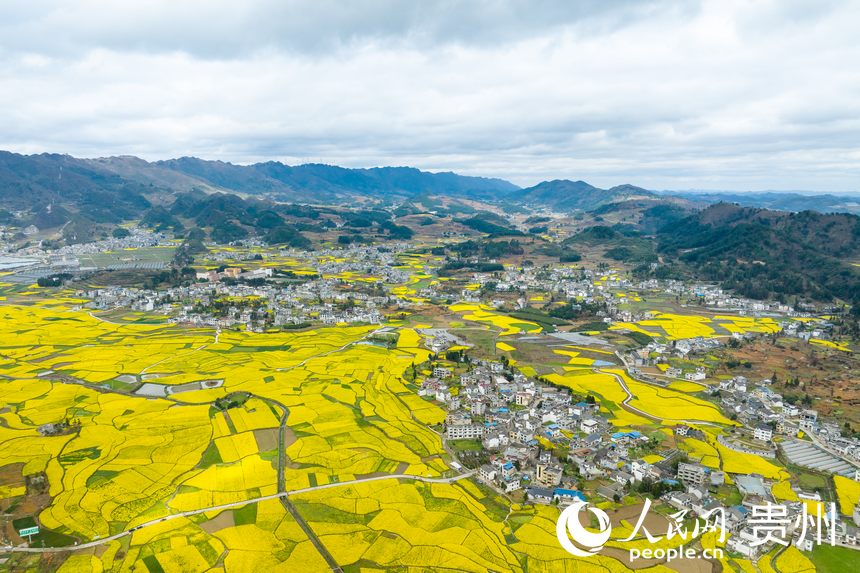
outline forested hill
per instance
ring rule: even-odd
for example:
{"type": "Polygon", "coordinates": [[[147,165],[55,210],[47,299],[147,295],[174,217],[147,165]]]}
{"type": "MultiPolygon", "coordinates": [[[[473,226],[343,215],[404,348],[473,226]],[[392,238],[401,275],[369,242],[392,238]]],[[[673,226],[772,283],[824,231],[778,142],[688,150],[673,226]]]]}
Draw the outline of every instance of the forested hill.
{"type": "Polygon", "coordinates": [[[784,298],[798,296],[824,300],[835,298],[860,304],[860,268],[856,264],[860,259],[860,217],[848,214],[822,214],[809,211],[790,213],[743,207],[733,204],[719,203],[665,227],[657,233],[658,251],[685,264],[701,279],[723,282],[723,286],[754,298],[784,298]]]}

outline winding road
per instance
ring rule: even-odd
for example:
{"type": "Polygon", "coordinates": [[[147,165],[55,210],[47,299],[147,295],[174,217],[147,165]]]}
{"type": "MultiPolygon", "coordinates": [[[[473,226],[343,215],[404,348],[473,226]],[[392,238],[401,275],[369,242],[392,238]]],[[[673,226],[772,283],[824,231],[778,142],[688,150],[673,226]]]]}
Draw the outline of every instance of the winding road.
{"type": "MultiPolygon", "coordinates": [[[[621,376],[613,372],[609,372],[595,367],[594,372],[613,376],[628,396],[621,404],[622,407],[630,412],[658,422],[665,422],[665,421],[699,425],[720,426],[720,424],[708,421],[693,419],[686,419],[660,418],[639,409],[629,404],[636,397],[629,389],[624,380],[621,376]]],[[[648,382],[637,380],[637,382],[648,384],[648,382]]],[[[656,385],[651,385],[659,388],[663,387],[656,385]]]]}

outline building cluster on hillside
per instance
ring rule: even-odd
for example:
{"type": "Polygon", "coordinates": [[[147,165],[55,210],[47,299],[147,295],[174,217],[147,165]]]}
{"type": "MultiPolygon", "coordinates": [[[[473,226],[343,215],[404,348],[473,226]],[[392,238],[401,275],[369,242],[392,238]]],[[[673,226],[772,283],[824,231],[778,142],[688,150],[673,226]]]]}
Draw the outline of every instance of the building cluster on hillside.
{"type": "Polygon", "coordinates": [[[263,284],[256,287],[244,284],[200,283],[160,290],[154,290],[120,287],[108,287],[78,291],[77,295],[90,299],[83,307],[101,310],[120,308],[158,312],[170,316],[169,321],[185,324],[226,328],[240,326],[256,331],[269,327],[304,324],[314,321],[325,324],[348,323],[361,323],[378,324],[385,318],[382,309],[398,302],[393,296],[375,296],[362,292],[344,292],[337,289],[338,281],[334,279],[318,279],[301,284],[279,285],[263,284]]]}
{"type": "Polygon", "coordinates": [[[771,550],[778,544],[794,543],[804,550],[811,551],[819,533],[817,528],[821,527],[821,538],[826,541],[832,539],[838,543],[857,545],[860,520],[860,508],[854,522],[843,521],[837,511],[828,515],[827,505],[823,505],[822,520],[808,509],[818,505],[805,502],[820,502],[822,497],[818,493],[794,489],[795,501],[785,501],[773,497],[772,489],[775,483],[755,474],[736,474],[731,477],[741,496],[740,502],[727,507],[712,493],[726,482],[724,473],[696,463],[678,463],[676,480],[682,487],[664,493],[660,500],[690,517],[698,517],[724,524],[730,535],[727,548],[748,558],[754,558],[771,550]]]}
{"type": "Polygon", "coordinates": [[[618,431],[599,411],[599,405],[591,399],[575,401],[567,390],[534,381],[498,362],[479,361],[456,379],[449,369],[441,369],[423,381],[419,390],[420,395],[433,398],[445,404],[449,411],[446,421],[445,436],[447,440],[479,440],[482,448],[489,454],[488,461],[480,467],[479,476],[487,483],[506,493],[524,489],[531,500],[547,502],[568,502],[585,496],[575,487],[578,480],[605,479],[608,483],[597,492],[611,499],[624,494],[624,488],[644,479],[655,481],[672,477],[671,459],[659,464],[651,464],[641,459],[640,454],[648,449],[649,439],[638,431],[618,431]],[[550,451],[566,453],[561,460],[550,451]]]}
{"type": "MultiPolygon", "coordinates": [[[[444,436],[452,448],[461,440],[479,441],[483,455],[477,474],[481,481],[505,494],[520,492],[532,502],[566,504],[586,497],[582,490],[583,481],[595,481],[597,485],[588,494],[616,501],[633,491],[655,493],[667,505],[702,517],[720,508],[733,538],[731,550],[753,557],[773,547],[772,540],[763,540],[761,531],[755,527],[755,508],[763,504],[778,503],[771,490],[775,483],[755,474],[733,474],[730,481],[723,471],[687,461],[678,449],[655,453],[651,439],[637,431],[615,428],[600,413],[599,404],[590,399],[578,401],[566,390],[534,381],[502,362],[475,361],[459,376],[454,368],[438,367],[420,384],[419,394],[442,402],[448,410],[444,436]],[[737,487],[743,501],[725,508],[725,487],[737,487]]],[[[765,380],[756,385],[738,376],[723,383],[720,392],[728,396],[746,397],[738,417],[743,425],[738,431],[763,449],[770,446],[775,431],[790,433],[804,428],[826,442],[830,424],[821,424],[815,411],[787,405],[765,380]]],[[[834,534],[842,543],[858,544],[859,505],[856,524],[837,520],[834,534]]],[[[794,519],[803,509],[803,500],[822,500],[818,493],[794,489],[800,503],[788,503],[785,511],[794,519]]],[[[674,428],[676,441],[692,438],[707,440],[702,431],[681,423],[674,428]]],[[[797,542],[801,532],[789,527],[784,536],[797,542]]],[[[742,444],[726,442],[724,446],[743,450],[742,444]]],[[[860,479],[860,472],[849,477],[860,479]]]]}
{"type": "Polygon", "coordinates": [[[836,420],[820,418],[816,410],[788,401],[771,387],[771,380],[765,378],[758,383],[753,383],[743,376],[736,376],[730,379],[720,381],[718,395],[723,411],[734,415],[751,438],[759,442],[769,444],[774,436],[778,435],[791,439],[804,434],[811,440],[814,447],[834,458],[842,459],[848,464],[860,466],[860,440],[855,437],[842,435],[844,429],[836,420]]]}

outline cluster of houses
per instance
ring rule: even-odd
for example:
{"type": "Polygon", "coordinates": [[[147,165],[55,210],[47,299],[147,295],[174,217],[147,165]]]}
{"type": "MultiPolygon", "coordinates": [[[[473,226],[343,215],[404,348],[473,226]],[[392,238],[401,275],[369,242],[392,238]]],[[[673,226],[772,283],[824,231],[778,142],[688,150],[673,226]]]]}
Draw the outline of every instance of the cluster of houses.
{"type": "Polygon", "coordinates": [[[822,506],[822,521],[816,513],[810,513],[809,507],[816,507],[805,502],[821,502],[821,494],[794,489],[797,501],[786,502],[773,497],[771,490],[774,483],[754,474],[734,475],[732,480],[742,496],[740,503],[726,507],[711,492],[726,481],[723,473],[698,464],[679,463],[676,479],[683,487],[664,493],[660,500],[687,516],[713,519],[715,515],[720,515],[719,524],[725,526],[730,535],[727,548],[748,558],[754,558],[770,550],[777,544],[795,543],[806,552],[812,550],[819,534],[817,527],[821,527],[821,537],[826,543],[830,538],[836,542],[854,546],[858,545],[858,524],[860,520],[860,506],[855,512],[856,516],[853,523],[841,520],[837,511],[831,515],[826,504],[822,506]]]}
{"type": "MultiPolygon", "coordinates": [[[[268,328],[313,323],[331,324],[346,323],[377,324],[383,322],[386,309],[411,306],[415,303],[394,292],[388,285],[408,282],[410,274],[398,265],[397,256],[408,245],[402,244],[379,249],[375,247],[351,247],[347,250],[304,252],[292,251],[281,253],[315,269],[315,274],[301,281],[281,281],[271,266],[259,266],[260,254],[246,253],[249,271],[242,267],[222,265],[216,270],[204,270],[196,273],[196,282],[190,285],[154,290],[120,287],[109,287],[80,291],[79,295],[89,299],[85,307],[98,310],[121,308],[143,311],[155,311],[170,316],[172,321],[184,324],[225,328],[242,326],[249,330],[258,332],[268,328]],[[254,296],[263,312],[253,312],[239,304],[216,313],[212,311],[213,302],[220,300],[237,300],[254,296]],[[351,273],[360,273],[377,277],[376,281],[364,280],[359,283],[340,278],[351,273]]],[[[236,265],[236,253],[232,251],[216,251],[210,254],[211,262],[228,261],[236,265]]]]}
{"type": "Polygon", "coordinates": [[[836,420],[821,418],[816,410],[787,402],[781,394],[772,389],[770,380],[765,379],[756,384],[752,383],[744,376],[736,376],[731,379],[720,381],[718,386],[721,405],[724,411],[734,414],[753,439],[765,443],[770,443],[775,435],[791,438],[798,436],[801,432],[812,438],[817,446],[852,465],[860,465],[860,439],[843,435],[843,429],[836,420]]]}
{"type": "MultiPolygon", "coordinates": [[[[18,265],[6,279],[12,282],[23,283],[35,282],[39,279],[57,275],[75,275],[101,270],[124,270],[131,269],[158,270],[167,266],[168,261],[150,257],[136,257],[134,251],[139,248],[160,246],[170,248],[174,246],[171,240],[163,234],[139,228],[131,228],[128,236],[114,237],[92,242],[69,245],[56,249],[46,249],[42,247],[41,242],[15,250],[15,256],[27,260],[27,264],[18,265]],[[110,253],[116,256],[100,258],[96,255],[110,253]]],[[[0,256],[13,245],[0,242],[0,256]]]]}
{"type": "Polygon", "coordinates": [[[480,467],[479,478],[507,494],[521,489],[535,501],[569,501],[578,479],[604,479],[609,483],[597,492],[610,499],[623,495],[626,487],[645,478],[654,482],[674,477],[670,459],[654,465],[638,458],[637,452],[647,447],[649,439],[637,431],[618,431],[599,412],[599,405],[591,399],[575,402],[567,390],[536,382],[498,362],[478,361],[472,363],[469,369],[455,378],[450,368],[438,367],[421,383],[418,393],[444,403],[449,412],[445,422],[445,438],[450,441],[479,440],[483,449],[490,454],[488,462],[480,467]],[[568,452],[562,461],[550,454],[550,450],[568,452]],[[564,490],[557,495],[551,492],[564,490]]]}
{"type": "MultiPolygon", "coordinates": [[[[548,268],[544,267],[524,266],[520,268],[511,267],[497,273],[475,273],[472,278],[474,282],[486,287],[491,284],[494,291],[502,293],[509,292],[540,292],[553,293],[560,300],[573,300],[589,303],[599,300],[606,303],[606,316],[612,320],[627,321],[636,321],[647,317],[647,313],[622,309],[624,297],[606,296],[617,291],[650,292],[661,292],[685,301],[694,299],[701,307],[724,311],[736,311],[742,315],[764,315],[794,317],[811,317],[817,309],[812,304],[807,308],[789,306],[780,302],[754,300],[734,295],[713,284],[653,279],[635,282],[615,269],[591,269],[562,266],[548,268]]],[[[477,302],[480,298],[480,291],[465,289],[460,294],[466,301],[477,302]]],[[[524,298],[518,301],[519,306],[525,306],[528,301],[524,298]]],[[[794,330],[800,325],[795,323],[794,330]]]]}
{"type": "Polygon", "coordinates": [[[271,278],[273,275],[273,268],[261,268],[244,271],[239,267],[226,267],[223,271],[211,270],[196,272],[196,279],[208,282],[216,282],[225,278],[250,280],[271,278]]]}
{"type": "Polygon", "coordinates": [[[250,331],[259,332],[267,328],[316,322],[324,324],[349,323],[380,324],[384,319],[383,308],[397,304],[396,296],[374,296],[361,292],[346,293],[338,289],[338,281],[331,279],[319,279],[314,281],[297,285],[271,285],[251,286],[243,284],[199,283],[160,290],[155,290],[121,287],[108,287],[78,291],[77,295],[90,300],[82,306],[92,309],[103,310],[118,308],[129,308],[133,310],[159,312],[170,316],[171,322],[196,326],[208,326],[226,328],[241,326],[250,331]],[[249,309],[238,302],[252,297],[261,311],[249,309]],[[218,301],[237,301],[215,313],[213,306],[218,301]]]}
{"type": "MultiPolygon", "coordinates": [[[[437,367],[420,385],[419,394],[444,402],[449,412],[445,424],[446,440],[479,440],[486,455],[476,474],[481,481],[507,495],[522,490],[523,497],[533,502],[564,505],[587,496],[581,489],[582,480],[596,481],[599,485],[587,494],[618,501],[641,484],[660,484],[661,501],[682,512],[705,517],[720,507],[728,529],[732,534],[729,549],[752,558],[775,545],[757,521],[760,506],[779,503],[771,492],[774,483],[754,474],[734,474],[730,482],[723,471],[681,460],[678,449],[649,456],[649,438],[637,431],[614,428],[599,413],[599,405],[589,401],[575,402],[567,391],[536,382],[500,362],[475,361],[459,377],[449,367],[437,367]],[[742,502],[724,508],[725,484],[733,484],[741,494],[742,502]]],[[[741,376],[724,382],[722,390],[731,395],[743,395],[764,411],[780,411],[788,427],[818,432],[821,426],[816,411],[785,405],[766,383],[754,386],[741,376]]],[[[749,438],[770,445],[775,429],[771,419],[738,411],[748,425],[749,438]]],[[[857,545],[860,504],[854,524],[836,519],[834,537],[841,543],[857,545]]],[[[821,501],[819,493],[795,490],[799,502],[784,503],[787,519],[795,520],[804,510],[803,500],[821,501]]],[[[788,526],[783,536],[809,550],[814,536],[788,526]]],[[[702,431],[681,423],[674,428],[677,440],[691,438],[706,439],[702,431]]]]}
{"type": "MultiPolygon", "coordinates": [[[[129,227],[127,236],[115,237],[111,236],[101,240],[83,243],[79,243],[50,249],[43,247],[40,241],[15,249],[14,253],[19,256],[25,255],[41,258],[46,261],[52,258],[57,259],[73,259],[81,255],[101,253],[156,246],[175,246],[175,241],[165,234],[138,227],[129,227]]],[[[33,235],[39,232],[38,228],[32,225],[22,231],[27,235],[33,235]]],[[[0,245],[0,253],[7,252],[14,244],[0,245]]],[[[0,232],[4,229],[1,225],[0,232]]]]}

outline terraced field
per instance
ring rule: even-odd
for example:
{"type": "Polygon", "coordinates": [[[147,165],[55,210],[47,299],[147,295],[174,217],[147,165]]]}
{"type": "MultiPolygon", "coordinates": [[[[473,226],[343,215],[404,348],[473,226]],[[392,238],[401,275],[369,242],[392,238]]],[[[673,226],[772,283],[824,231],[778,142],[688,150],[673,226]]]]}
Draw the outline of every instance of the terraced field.
{"type": "MultiPolygon", "coordinates": [[[[38,516],[45,540],[91,542],[62,564],[63,571],[131,570],[166,571],[274,569],[324,571],[335,561],[345,570],[371,570],[395,567],[466,571],[627,571],[621,561],[603,554],[584,562],[570,557],[555,540],[556,507],[513,504],[467,479],[452,481],[443,478],[455,475],[439,434],[430,427],[443,423],[446,413],[434,402],[420,398],[403,374],[429,357],[420,330],[393,323],[397,344],[384,348],[369,341],[376,326],[342,326],[301,331],[259,333],[186,328],[135,315],[108,321],[74,308],[78,301],[69,295],[48,298],[18,289],[13,302],[0,306],[0,467],[4,476],[0,499],[23,499],[34,475],[48,485],[38,516]]],[[[619,368],[601,368],[591,347],[553,346],[553,372],[546,380],[596,398],[614,426],[663,429],[685,420],[706,429],[705,440],[686,439],[681,446],[705,465],[731,472],[753,472],[784,481],[786,470],[754,455],[737,453],[717,443],[716,436],[733,422],[686,384],[661,388],[636,381],[619,368]]],[[[518,352],[517,333],[538,333],[540,326],[502,315],[484,306],[458,304],[449,308],[466,320],[506,337],[494,345],[501,354],[518,352]]],[[[424,261],[406,261],[418,282],[424,261]]],[[[844,487],[839,494],[848,505],[857,493],[844,487]]],[[[669,571],[659,564],[639,571],[669,571]]],[[[413,297],[416,288],[408,286],[401,296],[413,297]]]]}
{"type": "MultiPolygon", "coordinates": [[[[400,479],[361,482],[392,474],[438,478],[450,471],[440,437],[427,426],[443,421],[444,411],[417,396],[401,375],[410,365],[427,359],[418,331],[401,327],[397,347],[389,350],[364,342],[372,327],[352,327],[272,334],[185,329],[166,324],[114,323],[71,309],[76,300],[61,298],[1,307],[0,396],[6,406],[0,413],[0,468],[16,468],[22,484],[28,476],[45,476],[51,498],[38,517],[44,530],[83,541],[107,539],[75,554],[61,566],[65,572],[141,568],[153,571],[190,571],[225,566],[232,570],[258,570],[261,564],[286,570],[326,570],[325,556],[313,544],[317,540],[340,565],[363,568],[386,567],[396,563],[471,571],[558,570],[553,559],[567,556],[555,543],[553,525],[557,509],[528,507],[511,510],[505,501],[469,482],[425,483],[400,479]],[[152,397],[135,395],[135,388],[144,383],[172,388],[215,379],[220,384],[152,397]],[[292,502],[316,539],[312,539],[278,499],[279,491],[298,491],[292,502]],[[56,433],[40,433],[47,423],[62,429],[56,433]]],[[[602,568],[625,570],[617,561],[601,556],[602,568]]],[[[4,496],[22,496],[22,485],[0,489],[4,496]]],[[[595,375],[612,385],[618,386],[609,375],[595,375]]],[[[563,355],[575,360],[575,350],[563,355]]]]}
{"type": "Polygon", "coordinates": [[[768,333],[779,332],[780,326],[771,318],[763,318],[745,317],[733,315],[715,315],[711,317],[705,316],[667,313],[652,311],[653,318],[631,322],[617,322],[609,327],[613,330],[623,330],[642,333],[650,336],[661,337],[670,340],[676,340],[699,337],[729,336],[735,333],[742,334],[747,332],[768,333]]]}
{"type": "Polygon", "coordinates": [[[54,500],[42,514],[43,525],[86,539],[115,532],[153,516],[276,493],[280,417],[286,412],[285,466],[282,470],[286,486],[292,489],[352,479],[379,472],[437,476],[447,470],[440,438],[425,425],[440,422],[445,415],[438,407],[417,397],[399,376],[412,362],[424,360],[428,351],[408,346],[420,341],[414,331],[403,332],[405,344],[392,351],[359,342],[372,329],[365,327],[331,329],[279,335],[181,330],[167,325],[108,324],[81,312],[42,307],[1,306],[0,340],[9,341],[2,349],[0,392],[6,407],[0,428],[0,465],[23,463],[24,473],[46,472],[54,500]],[[210,379],[224,380],[220,387],[171,394],[168,398],[146,398],[110,391],[123,376],[169,386],[210,379]],[[254,397],[239,407],[220,412],[210,404],[237,391],[254,397]],[[40,425],[70,420],[77,430],[61,436],[40,436],[40,425]]]}

